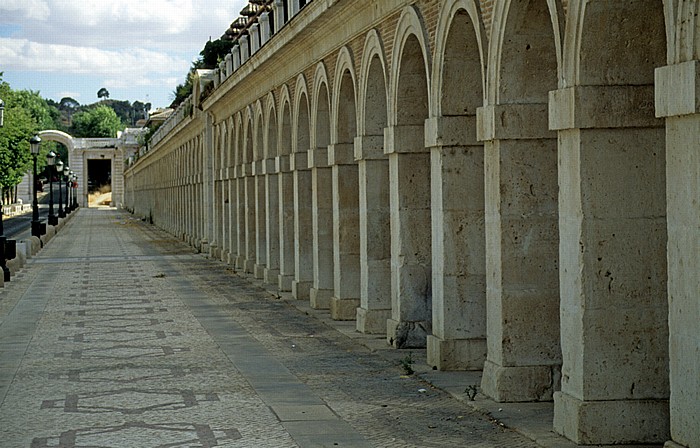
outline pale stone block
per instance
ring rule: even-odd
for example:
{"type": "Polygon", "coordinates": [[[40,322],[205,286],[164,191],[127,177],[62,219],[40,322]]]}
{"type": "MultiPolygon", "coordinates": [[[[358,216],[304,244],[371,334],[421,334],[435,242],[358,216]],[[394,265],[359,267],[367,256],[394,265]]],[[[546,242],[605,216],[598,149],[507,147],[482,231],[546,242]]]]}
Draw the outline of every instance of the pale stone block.
{"type": "Polygon", "coordinates": [[[700,113],[700,61],[694,60],[657,68],[655,72],[655,109],[656,117],[666,117],[696,114],[700,113]]]}
{"type": "Polygon", "coordinates": [[[481,388],[484,394],[499,402],[552,401],[553,393],[559,389],[561,375],[559,365],[547,366],[543,365],[527,366],[503,366],[486,359],[483,369],[481,388]]]}
{"type": "Polygon", "coordinates": [[[310,290],[312,285],[312,281],[298,281],[296,280],[292,282],[292,295],[295,299],[300,300],[310,300],[310,290]]]}
{"type": "Polygon", "coordinates": [[[330,303],[333,292],[331,289],[318,289],[312,287],[310,290],[310,304],[311,308],[316,309],[330,309],[330,303]]]}
{"type": "Polygon", "coordinates": [[[422,153],[427,151],[424,145],[425,137],[425,129],[424,125],[411,125],[409,126],[396,126],[385,128],[384,141],[384,148],[385,154],[406,153],[422,153]]]}
{"type": "Polygon", "coordinates": [[[486,338],[474,339],[454,339],[444,340],[433,335],[427,335],[427,363],[442,371],[467,370],[482,370],[486,359],[486,338]]]}
{"type": "Polygon", "coordinates": [[[290,292],[292,288],[293,276],[280,274],[278,277],[278,288],[280,292],[290,292]]]}
{"type": "Polygon", "coordinates": [[[472,116],[460,115],[461,116],[439,117],[431,117],[425,121],[425,147],[452,146],[478,145],[476,128],[477,124],[476,116],[472,116]]]}
{"type": "Polygon", "coordinates": [[[430,323],[426,321],[398,321],[394,319],[387,319],[387,342],[392,346],[398,349],[413,348],[425,348],[427,343],[427,336],[431,333],[430,323]]]}
{"type": "Polygon", "coordinates": [[[582,401],[562,392],[556,392],[554,396],[555,405],[554,428],[556,432],[563,435],[578,444],[588,445],[607,444],[661,443],[667,440],[669,436],[669,415],[668,400],[630,400],[608,401],[582,401]]]}
{"type": "Polygon", "coordinates": [[[258,279],[264,279],[265,275],[265,271],[266,269],[265,265],[261,265],[255,264],[253,273],[255,278],[258,279]]]}
{"type": "Polygon", "coordinates": [[[330,304],[330,315],[333,320],[345,320],[347,321],[356,319],[356,310],[360,303],[360,299],[354,299],[331,297],[330,304]]]}
{"type": "Polygon", "coordinates": [[[356,327],[357,331],[367,334],[382,334],[386,333],[387,327],[387,321],[391,316],[391,309],[366,309],[358,307],[356,311],[356,327]]]}
{"type": "Polygon", "coordinates": [[[264,273],[263,279],[266,284],[278,285],[279,275],[279,270],[275,269],[273,269],[265,268],[264,273]]]}

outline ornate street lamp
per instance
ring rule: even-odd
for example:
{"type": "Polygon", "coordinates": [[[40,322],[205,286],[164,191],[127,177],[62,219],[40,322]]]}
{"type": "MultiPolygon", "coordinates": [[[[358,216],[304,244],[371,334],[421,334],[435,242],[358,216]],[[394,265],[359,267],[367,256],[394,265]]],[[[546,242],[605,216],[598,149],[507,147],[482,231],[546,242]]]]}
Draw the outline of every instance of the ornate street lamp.
{"type": "Polygon", "coordinates": [[[65,165],[63,171],[63,180],[65,180],[66,192],[64,211],[64,218],[69,212],[70,214],[69,197],[70,197],[69,192],[69,182],[68,184],[69,179],[70,171],[71,173],[69,166],[65,165]]]}
{"type": "Polygon", "coordinates": [[[39,136],[36,135],[30,139],[30,148],[33,159],[33,195],[32,212],[31,231],[31,235],[40,238],[43,233],[42,224],[39,219],[39,214],[37,196],[37,184],[36,180],[37,176],[37,159],[40,149],[41,140],[39,136]]]}
{"type": "Polygon", "coordinates": [[[65,214],[63,210],[63,206],[62,189],[63,171],[64,163],[60,160],[57,159],[56,166],[55,164],[57,176],[57,184],[59,193],[58,204],[58,214],[56,220],[58,224],[58,218],[65,218],[65,214]]]}
{"type": "Polygon", "coordinates": [[[54,168],[56,161],[56,154],[51,150],[46,156],[47,164],[48,168],[47,170],[49,178],[50,190],[49,205],[49,209],[48,224],[54,226],[58,225],[58,217],[54,215],[54,211],[53,190],[52,188],[53,182],[52,183],[53,177],[54,168]]]}

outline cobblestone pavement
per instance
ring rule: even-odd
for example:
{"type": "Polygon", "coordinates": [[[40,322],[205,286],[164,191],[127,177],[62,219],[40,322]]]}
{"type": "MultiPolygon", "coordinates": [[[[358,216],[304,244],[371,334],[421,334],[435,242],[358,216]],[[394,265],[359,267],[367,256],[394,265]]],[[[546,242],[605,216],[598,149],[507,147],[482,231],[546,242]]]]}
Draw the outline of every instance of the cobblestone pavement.
{"type": "Polygon", "coordinates": [[[536,445],[413,376],[405,377],[396,365],[237,274],[228,266],[205,258],[163,232],[120,211],[81,209],[49,244],[0,293],[0,447],[77,447],[418,447],[530,447],[536,445]]]}

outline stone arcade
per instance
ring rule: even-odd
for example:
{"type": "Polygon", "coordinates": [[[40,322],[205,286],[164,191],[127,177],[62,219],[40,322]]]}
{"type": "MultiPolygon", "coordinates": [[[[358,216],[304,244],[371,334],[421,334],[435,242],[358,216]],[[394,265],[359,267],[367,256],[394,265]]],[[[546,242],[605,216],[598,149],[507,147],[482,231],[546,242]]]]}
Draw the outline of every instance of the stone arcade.
{"type": "Polygon", "coordinates": [[[313,0],[276,0],[215,72],[199,72],[194,93],[154,136],[150,150],[125,171],[125,206],[202,250],[331,313],[333,319],[356,320],[358,331],[384,335],[396,348],[427,347],[429,363],[442,370],[483,369],[482,392],[500,402],[554,400],[554,430],[579,444],[666,443],[668,447],[700,447],[700,98],[700,0],[418,0],[313,0]]]}

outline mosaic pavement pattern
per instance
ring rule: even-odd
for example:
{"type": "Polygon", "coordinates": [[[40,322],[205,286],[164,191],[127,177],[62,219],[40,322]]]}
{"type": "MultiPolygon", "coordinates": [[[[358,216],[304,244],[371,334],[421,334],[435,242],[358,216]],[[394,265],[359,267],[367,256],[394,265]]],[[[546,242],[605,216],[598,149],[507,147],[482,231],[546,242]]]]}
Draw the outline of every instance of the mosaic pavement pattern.
{"type": "Polygon", "coordinates": [[[398,368],[366,350],[349,345],[347,338],[235,275],[229,267],[206,259],[160,231],[117,211],[82,209],[0,295],[0,446],[41,448],[136,447],[411,447],[525,447],[534,445],[469,410],[435,389],[418,395],[416,389],[426,386],[415,379],[401,379],[398,368]]]}

